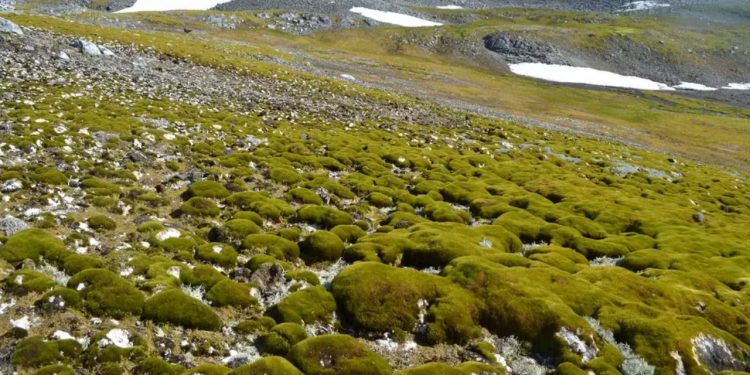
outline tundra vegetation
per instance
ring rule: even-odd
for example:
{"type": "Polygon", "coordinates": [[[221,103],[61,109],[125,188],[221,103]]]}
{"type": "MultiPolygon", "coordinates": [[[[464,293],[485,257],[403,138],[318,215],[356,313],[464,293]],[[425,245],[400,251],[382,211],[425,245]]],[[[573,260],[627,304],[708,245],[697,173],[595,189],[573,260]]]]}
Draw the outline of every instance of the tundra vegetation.
{"type": "MultiPolygon", "coordinates": [[[[746,172],[634,147],[620,142],[521,125],[303,73],[247,56],[265,49],[167,32],[143,32],[69,22],[53,17],[17,14],[7,17],[25,28],[25,37],[0,35],[1,47],[38,70],[11,63],[2,65],[0,112],[0,211],[7,213],[0,236],[0,346],[11,351],[0,359],[0,370],[50,374],[94,373],[185,374],[736,374],[750,370],[750,191],[746,172]],[[184,96],[158,89],[172,70],[231,74],[233,80],[270,80],[285,88],[292,106],[244,102],[223,91],[210,99],[186,85],[184,96]],[[67,47],[76,38],[92,38],[114,50],[115,58],[73,55],[70,71],[61,60],[34,61],[32,53],[67,47]],[[94,72],[99,64],[116,64],[144,60],[141,76],[158,82],[144,89],[126,70],[95,81],[76,71],[94,72]],[[372,116],[341,115],[348,105],[310,107],[298,103],[334,101],[354,97],[351,106],[369,110],[372,116]],[[8,232],[10,218],[23,221],[24,229],[8,232]],[[37,39],[34,52],[22,48],[37,39]]],[[[677,99],[673,110],[685,117],[696,102],[729,111],[722,105],[696,99],[677,99]]],[[[605,93],[601,103],[618,98],[645,106],[635,95],[605,93]]],[[[163,19],[153,15],[127,15],[152,23],[163,19]]],[[[748,116],[738,109],[730,115],[748,116]]]]}

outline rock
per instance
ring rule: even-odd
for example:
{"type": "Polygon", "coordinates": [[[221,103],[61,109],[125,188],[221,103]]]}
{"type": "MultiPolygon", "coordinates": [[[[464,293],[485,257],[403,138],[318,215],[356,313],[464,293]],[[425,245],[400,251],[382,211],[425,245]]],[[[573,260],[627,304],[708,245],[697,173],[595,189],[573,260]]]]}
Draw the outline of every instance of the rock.
{"type": "Polygon", "coordinates": [[[60,51],[57,56],[59,59],[64,60],[70,60],[70,58],[68,54],[64,51],[60,51]]]}
{"type": "Polygon", "coordinates": [[[550,44],[546,43],[530,41],[520,36],[507,32],[499,32],[485,36],[484,39],[485,48],[501,55],[510,63],[533,62],[551,64],[559,64],[568,65],[559,50],[550,44]]]}
{"type": "Polygon", "coordinates": [[[0,32],[16,34],[21,36],[24,34],[22,29],[16,24],[4,18],[0,18],[0,32]]]}
{"type": "Polygon", "coordinates": [[[7,193],[14,192],[22,189],[23,188],[23,184],[20,180],[16,179],[11,179],[6,181],[0,185],[0,192],[7,193]]]}
{"type": "Polygon", "coordinates": [[[127,158],[134,162],[142,162],[148,160],[147,156],[141,152],[137,151],[129,152],[126,156],[127,158]]]}
{"type": "Polygon", "coordinates": [[[103,56],[108,57],[112,57],[116,56],[114,52],[103,46],[98,46],[98,47],[101,52],[103,56]]]}
{"type": "Polygon", "coordinates": [[[79,49],[80,52],[86,55],[93,56],[101,56],[102,52],[98,46],[92,42],[82,39],[74,41],[73,46],[79,49]]]}
{"type": "Polygon", "coordinates": [[[734,357],[724,340],[716,338],[702,333],[692,339],[693,351],[696,357],[702,365],[709,369],[713,373],[717,373],[728,370],[741,371],[745,369],[743,362],[734,357]]]}
{"type": "Polygon", "coordinates": [[[5,236],[11,236],[17,232],[27,229],[29,227],[24,221],[8,215],[4,218],[0,219],[0,232],[5,233],[5,236]]]}
{"type": "Polygon", "coordinates": [[[705,219],[705,217],[703,213],[697,212],[692,215],[693,220],[698,223],[703,223],[705,219]]]}
{"type": "Polygon", "coordinates": [[[251,275],[251,283],[258,285],[262,293],[264,294],[277,289],[285,283],[285,273],[283,268],[278,263],[264,263],[251,275]]]}

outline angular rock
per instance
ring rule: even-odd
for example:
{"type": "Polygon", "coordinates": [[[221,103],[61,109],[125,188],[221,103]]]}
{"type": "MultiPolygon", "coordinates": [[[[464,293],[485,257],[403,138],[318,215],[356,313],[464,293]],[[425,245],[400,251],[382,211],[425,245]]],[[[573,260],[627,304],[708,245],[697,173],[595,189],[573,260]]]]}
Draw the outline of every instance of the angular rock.
{"type": "Polygon", "coordinates": [[[10,33],[15,34],[21,36],[24,34],[22,29],[16,24],[4,18],[0,18],[0,32],[6,33],[10,33]]]}
{"type": "Polygon", "coordinates": [[[0,233],[4,233],[6,237],[7,236],[11,236],[17,232],[27,229],[29,227],[24,221],[8,215],[0,220],[0,233]]]}
{"type": "Polygon", "coordinates": [[[90,41],[82,39],[74,41],[73,46],[79,49],[81,53],[91,56],[101,56],[102,52],[98,46],[94,43],[90,41]]]}
{"type": "Polygon", "coordinates": [[[23,188],[23,184],[20,180],[16,179],[11,179],[6,181],[0,185],[0,192],[7,193],[14,192],[19,190],[23,188]]]}
{"type": "Polygon", "coordinates": [[[278,263],[264,263],[251,275],[251,282],[258,285],[262,293],[267,293],[279,288],[285,281],[285,273],[283,268],[278,263]]]}

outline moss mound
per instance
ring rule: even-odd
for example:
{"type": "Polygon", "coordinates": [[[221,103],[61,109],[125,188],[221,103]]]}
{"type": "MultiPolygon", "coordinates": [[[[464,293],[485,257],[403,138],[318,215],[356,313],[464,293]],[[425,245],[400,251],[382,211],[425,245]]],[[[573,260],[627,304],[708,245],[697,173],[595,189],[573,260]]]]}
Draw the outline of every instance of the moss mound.
{"type": "Polygon", "coordinates": [[[102,269],[89,269],[80,272],[72,277],[68,282],[68,287],[78,291],[83,300],[83,306],[91,313],[97,315],[106,315],[119,318],[129,315],[140,315],[144,302],[144,294],[128,282],[110,271],[102,269]]]}
{"type": "Polygon", "coordinates": [[[291,259],[299,258],[300,251],[299,246],[293,242],[278,236],[267,234],[254,234],[246,237],[243,242],[243,246],[245,249],[270,255],[280,260],[291,259]]]}
{"type": "Polygon", "coordinates": [[[333,314],[336,310],[336,303],[334,297],[324,288],[320,286],[313,286],[290,294],[282,301],[276,305],[272,306],[266,313],[279,322],[292,322],[300,324],[312,324],[316,322],[326,322],[330,321],[333,314]]]}
{"type": "Polygon", "coordinates": [[[345,335],[325,335],[306,339],[293,346],[288,355],[289,360],[304,373],[313,375],[334,374],[359,374],[363,375],[390,374],[392,370],[386,361],[351,336],[345,335]]]}
{"type": "Polygon", "coordinates": [[[69,254],[65,247],[63,241],[43,230],[39,229],[28,229],[16,233],[8,239],[6,243],[0,248],[0,257],[10,263],[16,265],[27,259],[38,261],[42,256],[48,259],[58,259],[63,258],[69,254]]]}
{"type": "Polygon", "coordinates": [[[235,369],[228,373],[230,375],[253,375],[257,374],[274,375],[300,375],[304,374],[283,357],[275,356],[268,356],[260,359],[251,364],[242,366],[235,369]]]}
{"type": "Polygon", "coordinates": [[[316,231],[316,232],[307,237],[301,244],[301,249],[304,256],[313,260],[324,261],[334,261],[341,257],[344,249],[344,244],[338,236],[330,232],[324,231],[316,231]]]}
{"type": "Polygon", "coordinates": [[[197,300],[177,290],[167,290],[151,297],[146,301],[143,307],[143,317],[157,322],[174,324],[188,328],[216,331],[221,328],[222,322],[218,315],[208,306],[197,300]]]}

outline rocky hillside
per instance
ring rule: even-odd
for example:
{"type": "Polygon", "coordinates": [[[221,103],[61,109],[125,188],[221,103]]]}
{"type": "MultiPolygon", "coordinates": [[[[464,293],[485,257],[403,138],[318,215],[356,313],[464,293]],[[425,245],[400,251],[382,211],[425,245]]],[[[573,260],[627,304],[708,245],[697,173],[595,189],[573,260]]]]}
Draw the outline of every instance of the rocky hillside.
{"type": "MultiPolygon", "coordinates": [[[[217,28],[227,39],[213,38],[214,26],[170,22],[171,18],[127,19],[137,30],[90,24],[99,14],[62,18],[15,13],[0,19],[0,373],[68,374],[737,374],[750,371],[750,238],[750,186],[745,172],[596,138],[505,120],[407,95],[388,93],[348,78],[334,79],[257,42],[247,43],[241,29],[217,28]],[[146,28],[158,23],[167,31],[155,32],[146,28]]],[[[675,116],[706,116],[690,101],[668,96],[675,116]]],[[[744,115],[702,100],[701,108],[715,108],[724,117],[744,115]]],[[[599,100],[631,100],[601,92],[599,100]]]]}

